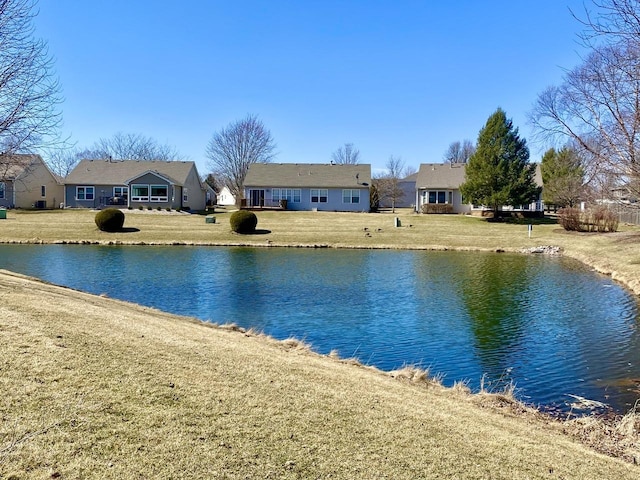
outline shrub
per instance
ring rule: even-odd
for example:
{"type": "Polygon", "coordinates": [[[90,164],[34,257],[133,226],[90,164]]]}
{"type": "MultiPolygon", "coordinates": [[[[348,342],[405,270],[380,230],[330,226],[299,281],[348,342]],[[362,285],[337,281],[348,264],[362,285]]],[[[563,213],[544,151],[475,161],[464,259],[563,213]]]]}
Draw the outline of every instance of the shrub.
{"type": "Polygon", "coordinates": [[[568,231],[581,231],[582,227],[581,225],[580,210],[576,208],[563,208],[558,211],[558,221],[563,228],[568,231]]]}
{"type": "Polygon", "coordinates": [[[141,210],[143,210],[143,206],[141,205],[139,205],[138,209],[141,210]]]}
{"type": "Polygon", "coordinates": [[[230,223],[232,231],[238,233],[245,234],[254,232],[258,221],[256,215],[252,212],[245,210],[240,210],[233,213],[230,217],[230,223]]]}
{"type": "Polygon", "coordinates": [[[95,222],[99,229],[99,230],[107,232],[116,232],[122,230],[125,219],[125,215],[121,210],[114,208],[108,208],[98,212],[95,217],[95,222]]]}
{"type": "Polygon", "coordinates": [[[449,204],[422,204],[422,213],[427,214],[451,214],[454,212],[453,205],[449,204]]]}
{"type": "Polygon", "coordinates": [[[564,208],[559,210],[558,215],[558,220],[560,224],[565,230],[570,231],[598,232],[600,233],[617,231],[619,222],[618,215],[604,206],[600,206],[595,208],[584,211],[574,208],[564,208]]]}

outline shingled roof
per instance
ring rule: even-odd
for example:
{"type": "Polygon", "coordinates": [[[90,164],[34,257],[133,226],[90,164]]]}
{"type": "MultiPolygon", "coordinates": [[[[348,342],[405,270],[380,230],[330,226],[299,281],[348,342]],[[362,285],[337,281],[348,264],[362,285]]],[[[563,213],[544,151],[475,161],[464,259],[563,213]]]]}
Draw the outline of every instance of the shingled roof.
{"type": "MultiPolygon", "coordinates": [[[[466,164],[446,164],[438,163],[436,164],[421,164],[416,181],[416,189],[423,189],[438,188],[447,189],[458,189],[461,184],[465,182],[465,178],[466,164]]],[[[536,171],[534,176],[534,180],[540,187],[543,183],[541,173],[540,164],[536,164],[536,171]]]]}
{"type": "Polygon", "coordinates": [[[66,178],[66,184],[84,184],[123,185],[129,180],[149,172],[154,172],[181,186],[185,184],[190,173],[195,164],[191,161],[148,161],[126,160],[122,161],[104,160],[82,160],[66,178]]]}
{"type": "Polygon", "coordinates": [[[329,188],[359,188],[368,187],[371,183],[371,165],[367,164],[350,165],[336,164],[309,164],[287,163],[256,163],[250,165],[244,184],[246,188],[251,187],[329,188]]]}
{"type": "Polygon", "coordinates": [[[418,173],[416,181],[416,189],[440,188],[447,189],[458,189],[461,184],[465,181],[465,164],[443,164],[421,164],[418,173]]]}
{"type": "Polygon", "coordinates": [[[13,181],[36,166],[39,163],[44,163],[39,155],[31,154],[14,154],[10,155],[0,155],[0,180],[6,180],[13,181]]]}

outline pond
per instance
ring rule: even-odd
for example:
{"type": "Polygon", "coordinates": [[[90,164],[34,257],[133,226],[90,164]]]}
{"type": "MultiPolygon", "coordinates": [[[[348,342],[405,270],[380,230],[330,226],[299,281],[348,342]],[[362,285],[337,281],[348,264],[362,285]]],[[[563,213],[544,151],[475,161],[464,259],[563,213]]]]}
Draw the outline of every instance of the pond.
{"type": "Polygon", "coordinates": [[[605,403],[618,412],[626,412],[640,396],[640,307],[638,299],[607,277],[596,274],[578,262],[559,257],[470,252],[194,247],[27,245],[0,245],[0,268],[35,276],[54,283],[211,321],[256,328],[276,338],[294,337],[305,341],[322,354],[336,349],[341,357],[357,357],[361,362],[389,370],[413,364],[442,375],[445,386],[464,379],[475,391],[483,378],[486,387],[498,389],[514,381],[518,399],[544,408],[568,411],[577,396],[605,403]]]}

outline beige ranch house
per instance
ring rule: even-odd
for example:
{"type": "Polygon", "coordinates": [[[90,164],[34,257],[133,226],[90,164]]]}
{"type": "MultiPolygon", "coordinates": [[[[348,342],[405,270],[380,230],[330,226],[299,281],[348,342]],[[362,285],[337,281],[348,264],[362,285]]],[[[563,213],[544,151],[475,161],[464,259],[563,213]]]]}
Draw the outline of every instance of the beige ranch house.
{"type": "Polygon", "coordinates": [[[61,180],[54,175],[39,155],[17,154],[13,155],[0,155],[0,208],[19,208],[23,209],[38,208],[59,208],[60,203],[64,201],[64,187],[61,180]]]}

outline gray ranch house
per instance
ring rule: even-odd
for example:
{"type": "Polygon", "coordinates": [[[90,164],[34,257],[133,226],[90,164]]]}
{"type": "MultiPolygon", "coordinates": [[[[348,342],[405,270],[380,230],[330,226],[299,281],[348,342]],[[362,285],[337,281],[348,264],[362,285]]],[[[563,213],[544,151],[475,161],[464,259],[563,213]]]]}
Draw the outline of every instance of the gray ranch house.
{"type": "Polygon", "coordinates": [[[472,206],[463,202],[459,187],[465,180],[465,164],[438,164],[421,164],[416,178],[415,201],[416,211],[424,213],[471,213],[472,206]]]}
{"type": "MultiPolygon", "coordinates": [[[[465,203],[460,192],[460,187],[465,181],[466,164],[451,164],[434,163],[430,164],[421,164],[417,175],[415,195],[417,212],[426,213],[475,213],[480,214],[487,209],[483,206],[465,203]]],[[[540,197],[528,205],[506,206],[501,207],[505,211],[523,211],[540,212],[544,211],[544,205],[540,197]]],[[[537,164],[536,173],[534,178],[536,183],[542,187],[542,178],[539,164],[537,164]]]]}
{"type": "Polygon", "coordinates": [[[40,155],[22,154],[15,154],[11,155],[0,155],[0,207],[7,208],[58,208],[63,199],[64,189],[61,179],[54,175],[43,160],[40,155]]]}
{"type": "Polygon", "coordinates": [[[287,210],[328,211],[365,212],[370,211],[370,202],[369,191],[371,183],[371,165],[367,164],[352,165],[332,164],[257,163],[250,165],[244,184],[244,194],[247,207],[277,207],[286,205],[287,210]]]}
{"type": "Polygon", "coordinates": [[[194,162],[190,161],[86,160],[82,160],[65,179],[65,206],[76,208],[102,208],[107,206],[169,208],[177,209],[204,210],[206,206],[206,190],[200,179],[194,162]]]}

